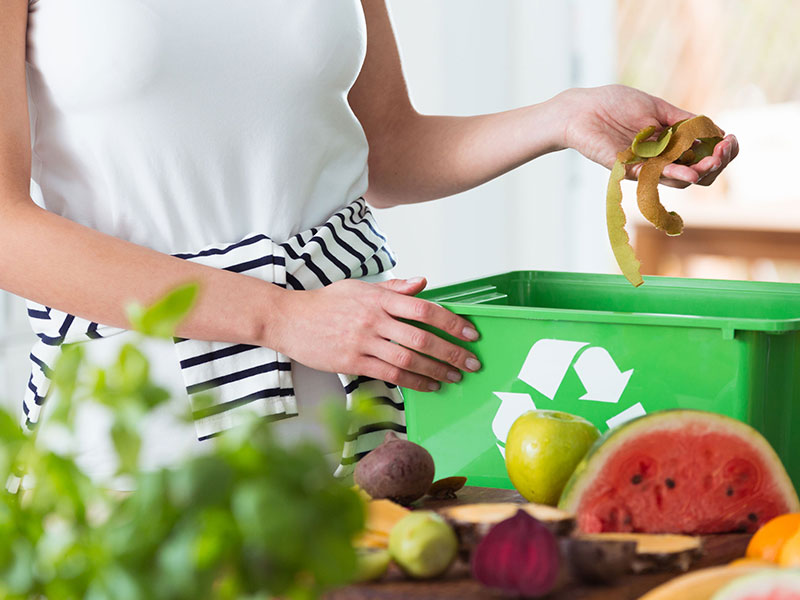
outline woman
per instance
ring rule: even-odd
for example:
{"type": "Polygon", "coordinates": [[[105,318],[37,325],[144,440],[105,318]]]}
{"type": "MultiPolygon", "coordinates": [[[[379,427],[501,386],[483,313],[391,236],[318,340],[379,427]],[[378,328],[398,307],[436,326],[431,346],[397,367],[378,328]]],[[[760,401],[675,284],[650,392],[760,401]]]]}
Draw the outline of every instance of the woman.
{"type": "MultiPolygon", "coordinates": [[[[396,413],[400,407],[395,385],[431,392],[481,367],[474,354],[403,321],[417,320],[468,342],[479,336],[468,321],[415,297],[426,281],[387,279],[392,257],[360,196],[377,208],[426,201],[468,190],[540,155],[570,147],[608,168],[637,131],[648,124],[664,126],[691,115],[661,100],[624,86],[568,90],[543,103],[502,113],[463,118],[421,115],[411,106],[384,0],[232,1],[226,3],[182,0],[5,0],[0,19],[0,256],[0,287],[33,301],[29,312],[40,340],[25,410],[33,426],[47,388],[47,362],[62,342],[103,337],[85,345],[99,356],[127,335],[106,336],[128,324],[124,309],[131,301],[150,302],[181,283],[199,281],[201,292],[195,308],[178,330],[185,339],[214,341],[217,345],[177,345],[179,360],[165,348],[151,349],[166,385],[191,391],[213,382],[241,387],[244,373],[272,377],[255,391],[237,387],[206,418],[199,437],[210,437],[235,424],[230,411],[246,405],[267,417],[295,415],[294,385],[299,398],[301,424],[308,405],[332,390],[343,394],[336,372],[349,391],[372,378],[390,384],[383,391],[396,413]],[[239,266],[251,259],[243,249],[255,240],[268,246],[256,256],[271,273],[231,270],[230,251],[240,252],[239,266]],[[249,346],[275,349],[266,360],[226,368],[223,363],[251,355],[249,346]],[[43,208],[29,196],[30,177],[42,188],[43,208]],[[192,368],[212,364],[212,371],[192,378],[192,368]]],[[[697,166],[669,165],[664,173],[666,185],[710,184],[738,151],[735,138],[729,135],[697,166]]],[[[351,450],[352,460],[375,444],[377,425],[351,450]]],[[[180,443],[168,428],[157,436],[168,455],[180,443]]],[[[402,426],[402,414],[387,419],[402,426]]]]}

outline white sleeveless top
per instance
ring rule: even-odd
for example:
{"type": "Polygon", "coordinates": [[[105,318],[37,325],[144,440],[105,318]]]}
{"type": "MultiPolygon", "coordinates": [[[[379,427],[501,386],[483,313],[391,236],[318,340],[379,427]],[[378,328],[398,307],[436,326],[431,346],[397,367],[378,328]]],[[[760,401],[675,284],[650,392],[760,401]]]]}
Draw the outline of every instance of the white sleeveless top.
{"type": "Polygon", "coordinates": [[[98,230],[163,252],[191,251],[209,244],[235,241],[250,231],[263,231],[280,243],[298,231],[317,225],[366,191],[368,146],[363,130],[348,104],[347,94],[361,68],[366,48],[366,28],[359,0],[31,0],[29,10],[28,63],[33,143],[33,178],[41,188],[46,209],[98,230]]]}
{"type": "MultiPolygon", "coordinates": [[[[191,252],[213,243],[235,242],[251,231],[262,231],[278,243],[321,223],[367,190],[367,143],[364,133],[346,98],[361,68],[366,50],[366,29],[360,0],[30,0],[27,63],[33,151],[32,178],[41,189],[45,209],[108,234],[167,253],[191,252]]],[[[193,427],[156,417],[143,427],[146,466],[160,466],[198,449],[193,427]]],[[[317,372],[294,364],[300,413],[334,391],[344,397],[337,375],[317,372]]],[[[106,426],[85,428],[84,469],[101,478],[114,472],[105,455],[109,447],[106,426]]],[[[147,344],[157,381],[177,394],[185,392],[172,347],[147,344]]],[[[126,340],[124,335],[85,344],[90,357],[97,362],[107,361],[126,340]]],[[[288,419],[284,430],[291,438],[296,434],[294,419],[288,419]]],[[[189,411],[185,394],[176,408],[189,411]]]]}

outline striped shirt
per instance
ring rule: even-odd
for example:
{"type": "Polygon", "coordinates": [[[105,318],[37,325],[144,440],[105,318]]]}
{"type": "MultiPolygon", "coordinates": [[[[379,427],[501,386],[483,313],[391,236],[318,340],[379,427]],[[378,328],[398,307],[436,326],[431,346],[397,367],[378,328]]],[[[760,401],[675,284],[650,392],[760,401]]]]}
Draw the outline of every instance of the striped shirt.
{"type": "MultiPolygon", "coordinates": [[[[304,290],[319,288],[341,279],[377,275],[395,266],[395,259],[364,200],[359,198],[336,213],[321,226],[302,232],[279,244],[260,233],[249,234],[236,243],[212,245],[197,252],[174,254],[179,258],[255,277],[287,289],[304,290]]],[[[241,423],[252,414],[271,419],[289,418],[298,414],[289,358],[275,350],[258,346],[175,338],[175,347],[187,393],[191,401],[198,440],[211,438],[241,423]],[[206,399],[209,394],[213,400],[210,405],[206,399]]],[[[24,424],[29,430],[34,428],[51,387],[52,368],[59,356],[62,345],[112,336],[125,330],[102,325],[29,301],[28,316],[38,339],[30,355],[31,373],[23,402],[24,424]]],[[[387,429],[402,434],[406,432],[403,399],[399,389],[394,385],[362,376],[339,374],[346,396],[347,408],[353,408],[356,397],[372,397],[377,405],[374,422],[352,427],[347,438],[337,475],[346,475],[359,459],[380,443],[387,429]]]]}

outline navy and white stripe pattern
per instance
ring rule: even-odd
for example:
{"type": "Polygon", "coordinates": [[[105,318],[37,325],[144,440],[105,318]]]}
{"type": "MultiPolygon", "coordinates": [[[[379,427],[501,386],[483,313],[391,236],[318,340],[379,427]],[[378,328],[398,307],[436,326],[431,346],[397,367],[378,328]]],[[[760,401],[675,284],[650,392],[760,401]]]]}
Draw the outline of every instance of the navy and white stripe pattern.
{"type": "MultiPolygon", "coordinates": [[[[250,234],[237,243],[209,246],[196,253],[175,254],[180,258],[256,277],[288,289],[301,290],[319,288],[341,279],[374,275],[387,271],[395,265],[395,259],[364,200],[358,199],[337,212],[324,225],[299,233],[280,245],[260,233],[250,234]]],[[[298,415],[289,357],[270,349],[251,345],[176,339],[175,346],[187,391],[193,403],[193,414],[199,439],[207,439],[241,423],[243,418],[254,413],[263,418],[279,419],[298,415]],[[210,406],[206,399],[197,402],[200,394],[214,398],[210,406]]],[[[29,301],[28,314],[38,340],[30,356],[32,370],[23,404],[26,426],[31,430],[38,421],[42,406],[50,388],[51,369],[58,358],[62,344],[109,337],[125,330],[105,326],[29,301]]],[[[387,429],[404,435],[406,430],[402,395],[396,386],[369,378],[339,374],[350,409],[356,396],[370,396],[378,402],[377,421],[350,431],[337,474],[346,474],[357,460],[380,443],[387,429]]]]}

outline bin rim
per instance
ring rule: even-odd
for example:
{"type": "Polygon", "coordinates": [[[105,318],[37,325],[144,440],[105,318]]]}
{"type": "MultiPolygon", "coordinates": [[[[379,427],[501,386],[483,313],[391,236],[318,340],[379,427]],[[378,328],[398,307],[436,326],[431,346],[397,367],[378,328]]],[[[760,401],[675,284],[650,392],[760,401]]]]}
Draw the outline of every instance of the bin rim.
{"type": "MultiPolygon", "coordinates": [[[[574,281],[579,280],[582,285],[613,285],[628,289],[632,286],[621,275],[590,273],[547,271],[526,271],[518,270],[500,273],[462,282],[453,283],[424,291],[418,296],[436,303],[459,315],[510,317],[529,320],[543,320],[686,327],[744,331],[755,331],[779,333],[800,330],[800,317],[780,319],[695,315],[671,313],[631,312],[543,307],[530,307],[484,304],[456,299],[470,295],[470,289],[453,294],[453,290],[469,285],[474,292],[488,289],[498,277],[540,277],[552,280],[574,281]]],[[[680,287],[685,289],[700,290],[706,289],[710,292],[733,291],[744,293],[761,293],[768,292],[773,295],[800,296],[800,284],[777,282],[767,282],[651,276],[644,276],[644,286],[675,289],[680,287]]]]}

